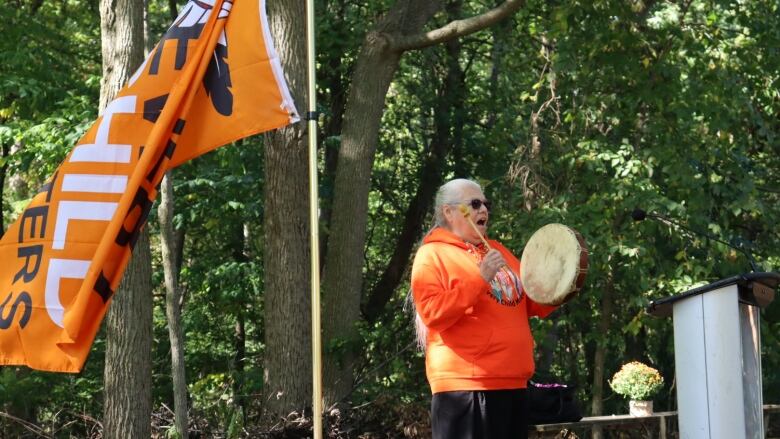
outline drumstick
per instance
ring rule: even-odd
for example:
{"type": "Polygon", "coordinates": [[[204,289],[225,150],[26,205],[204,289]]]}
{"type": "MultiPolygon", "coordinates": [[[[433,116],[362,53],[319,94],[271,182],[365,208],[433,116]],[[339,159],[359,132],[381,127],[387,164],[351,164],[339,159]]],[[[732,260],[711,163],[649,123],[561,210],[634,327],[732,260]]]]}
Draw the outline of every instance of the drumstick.
{"type": "MultiPolygon", "coordinates": [[[[479,230],[476,225],[472,220],[468,208],[465,204],[459,204],[459,209],[461,213],[477,234],[487,249],[492,249],[492,248],[479,230]]],[[[511,300],[511,297],[506,291],[500,281],[498,284],[506,298],[511,300]]],[[[506,267],[502,266],[499,270],[503,271],[508,275],[506,272],[506,267]]]]}
{"type": "Polygon", "coordinates": [[[459,204],[459,209],[461,213],[477,234],[483,243],[488,249],[492,248],[486,240],[473,221],[471,220],[470,215],[468,208],[465,204],[459,204]]]}

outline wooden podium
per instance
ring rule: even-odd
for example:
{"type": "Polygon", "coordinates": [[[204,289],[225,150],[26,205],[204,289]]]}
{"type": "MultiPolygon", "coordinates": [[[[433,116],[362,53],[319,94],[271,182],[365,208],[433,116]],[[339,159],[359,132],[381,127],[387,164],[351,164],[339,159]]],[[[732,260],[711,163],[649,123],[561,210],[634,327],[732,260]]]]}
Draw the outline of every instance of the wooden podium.
{"type": "Polygon", "coordinates": [[[653,301],[646,307],[649,314],[661,317],[673,316],[675,359],[679,431],[682,439],[764,439],[759,310],[773,301],[780,281],[780,273],[749,273],[722,280],[670,297],[653,301]]]}

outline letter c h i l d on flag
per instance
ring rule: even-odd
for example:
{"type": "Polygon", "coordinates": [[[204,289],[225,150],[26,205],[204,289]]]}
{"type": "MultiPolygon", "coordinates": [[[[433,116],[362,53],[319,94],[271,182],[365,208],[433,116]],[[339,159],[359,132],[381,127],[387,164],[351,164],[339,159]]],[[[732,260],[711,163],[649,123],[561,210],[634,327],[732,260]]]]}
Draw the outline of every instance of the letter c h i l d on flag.
{"type": "Polygon", "coordinates": [[[26,365],[34,369],[77,373],[82,367],[94,338],[123,273],[166,170],[232,141],[299,121],[268,31],[264,0],[192,0],[183,7],[179,16],[124,88],[118,94],[0,240],[0,365],[26,365]]]}

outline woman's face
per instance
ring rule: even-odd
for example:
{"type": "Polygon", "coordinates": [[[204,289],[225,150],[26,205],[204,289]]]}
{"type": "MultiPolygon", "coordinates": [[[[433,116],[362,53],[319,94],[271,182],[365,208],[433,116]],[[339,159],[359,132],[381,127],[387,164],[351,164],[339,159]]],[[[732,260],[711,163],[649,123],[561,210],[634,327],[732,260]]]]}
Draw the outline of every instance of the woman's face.
{"type": "Polygon", "coordinates": [[[489,211],[485,203],[486,200],[482,191],[475,187],[471,186],[465,186],[458,200],[460,204],[448,204],[443,207],[445,217],[448,222],[450,230],[464,240],[473,244],[477,244],[481,242],[480,236],[468,222],[467,216],[484,237],[488,229],[489,211]],[[465,206],[466,214],[465,216],[460,207],[465,206]],[[473,206],[480,205],[475,209],[473,206]]]}

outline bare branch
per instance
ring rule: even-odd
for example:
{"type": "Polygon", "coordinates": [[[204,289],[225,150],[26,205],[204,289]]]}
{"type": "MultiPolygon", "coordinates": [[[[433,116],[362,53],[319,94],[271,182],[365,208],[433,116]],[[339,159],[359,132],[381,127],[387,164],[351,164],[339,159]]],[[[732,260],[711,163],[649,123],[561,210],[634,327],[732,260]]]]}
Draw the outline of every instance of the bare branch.
{"type": "Polygon", "coordinates": [[[440,28],[431,31],[408,36],[402,36],[396,35],[390,36],[390,45],[392,50],[404,52],[403,51],[419,49],[431,46],[474,33],[490,26],[510,16],[523,6],[525,0],[507,0],[500,5],[480,15],[453,21],[440,28]]]}
{"type": "Polygon", "coordinates": [[[39,437],[48,438],[52,438],[42,428],[32,423],[25,420],[4,412],[0,412],[0,417],[5,418],[11,421],[15,422],[19,424],[26,429],[39,437]]]}

